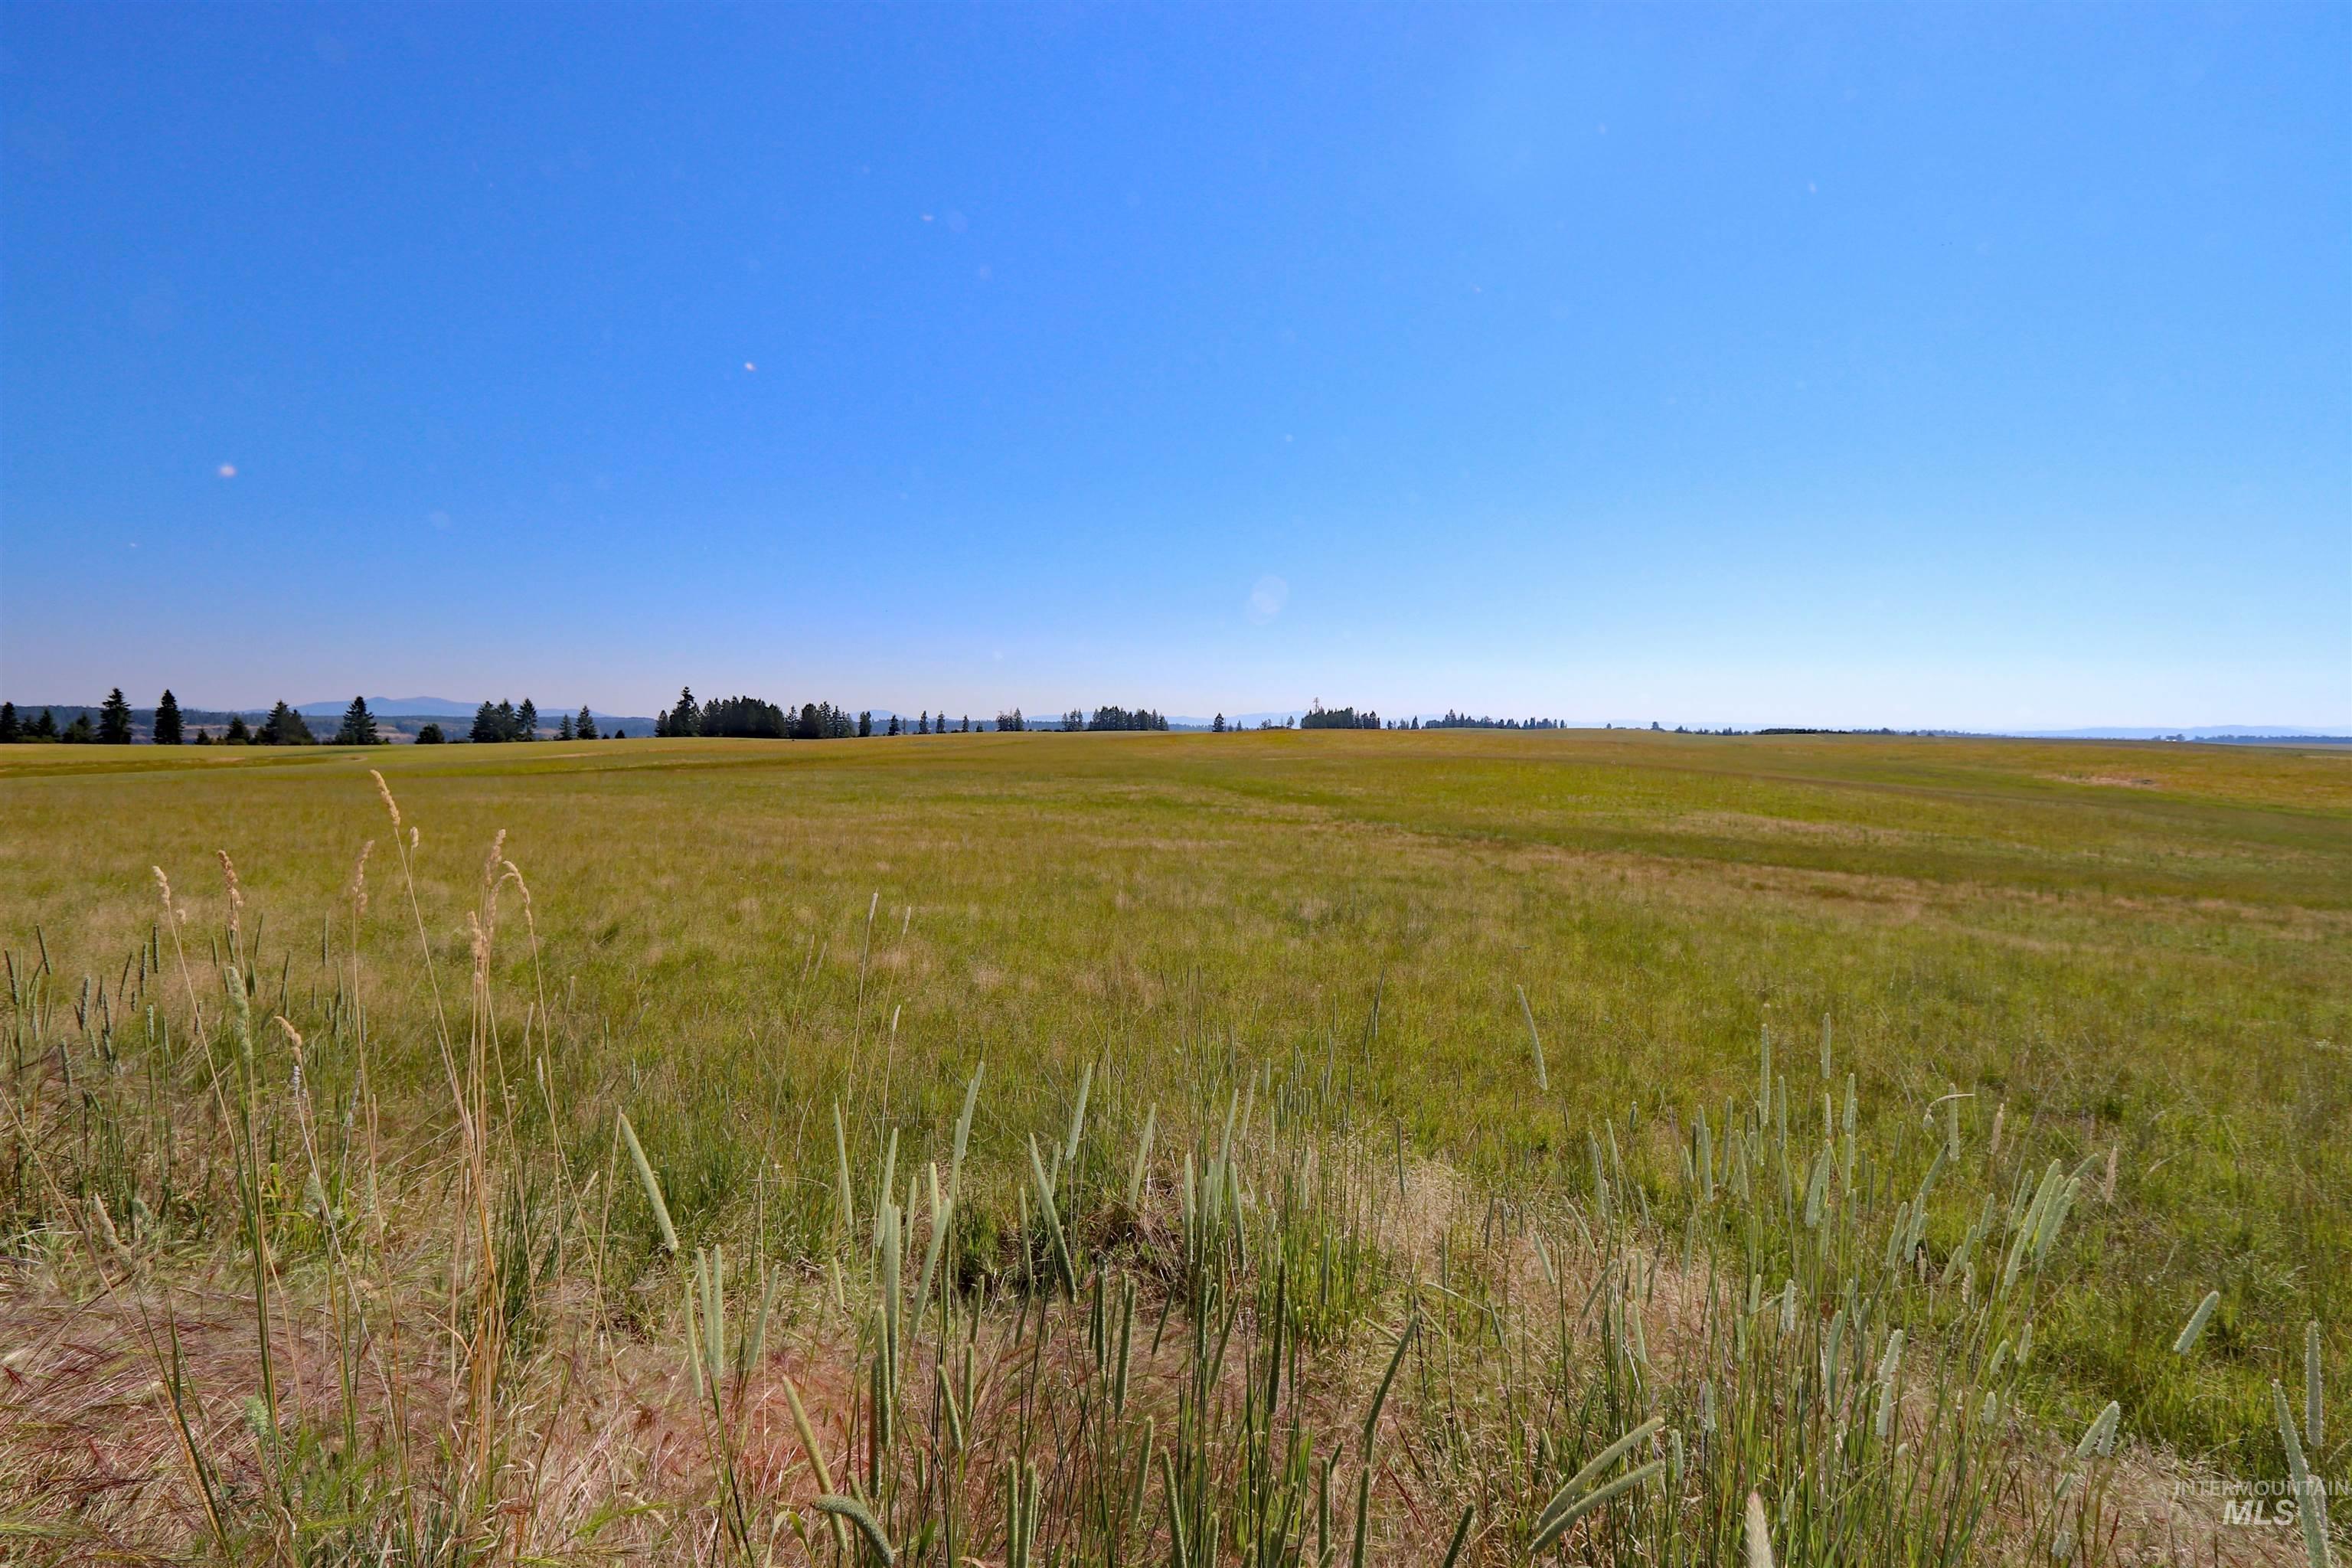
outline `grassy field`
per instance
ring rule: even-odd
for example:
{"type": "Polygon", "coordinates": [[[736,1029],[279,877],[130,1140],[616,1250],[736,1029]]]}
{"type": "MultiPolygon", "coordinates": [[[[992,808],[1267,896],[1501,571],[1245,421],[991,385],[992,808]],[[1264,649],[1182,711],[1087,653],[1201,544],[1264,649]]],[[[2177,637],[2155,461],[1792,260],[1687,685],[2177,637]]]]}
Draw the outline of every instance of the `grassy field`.
{"type": "MultiPolygon", "coordinates": [[[[255,1495],[249,1535],[206,1492],[204,1421],[152,1415],[150,1502],[180,1523],[152,1540],[49,1471],[29,1425],[0,1436],[0,1463],[40,1482],[20,1528],[47,1552],[322,1552],[316,1518],[445,1510],[448,1560],[676,1553],[682,1562],[855,1554],[869,1521],[903,1554],[1024,1561],[1024,1529],[1076,1560],[1286,1562],[1285,1552],[1522,1561],[1563,1478],[1645,1414],[1666,1486],[1707,1501],[1685,1538],[1674,1500],[1601,1503],[1543,1549],[1578,1560],[1718,1561],[1760,1489],[1782,1561],[1976,1561],[1998,1539],[2095,1556],[2100,1484],[2060,1486],[2036,1434],[2074,1438],[2113,1399],[2126,1452],[2230,1479],[2287,1473],[2274,1381],[2296,1408],[2352,1361],[2352,754],[2295,749],[1635,732],[982,735],[816,743],[646,742],[354,751],[0,751],[0,938],[11,953],[13,1110],[0,1195],[16,1267],[0,1285],[29,1377],[55,1402],[79,1302],[107,1300],[128,1348],[233,1336],[200,1302],[242,1301],[248,1339],[279,1292],[289,1365],[365,1362],[295,1342],[306,1311],[326,1342],[381,1345],[368,1316],[407,1290],[440,1305],[439,1480],[418,1481],[389,1372],[317,1373],[367,1419],[264,1415],[214,1468],[255,1495]],[[1164,1480],[1132,1421],[1037,1480],[960,1426],[893,1470],[873,1446],[900,1396],[944,1433],[957,1343],[1105,1344],[1125,1289],[1179,1322],[1244,1324],[1234,1355],[1341,1435],[1294,1466],[1269,1410],[1217,1404],[1204,1339],[1162,1415],[1164,1480]],[[1844,1399],[1838,1336],[1868,1320],[1867,1370],[1932,1353],[2011,1402],[2005,1481],[1917,1471],[1969,1447],[1901,1398],[1833,1508],[1791,1477],[1865,1436],[1770,1436],[1793,1401],[1844,1399]],[[607,1403],[704,1409],[691,1479],[609,1489],[611,1517],[513,1501],[524,1415],[572,1398],[593,1342],[607,1403]],[[756,1477],[740,1435],[765,1429],[752,1352],[728,1381],[708,1326],[736,1288],[679,1283],[698,1249],[724,1246],[788,1363],[870,1367],[834,1391],[843,1434],[862,1433],[865,1521],[807,1507],[828,1415],[756,1477]],[[2078,1189],[2035,1267],[2026,1366],[1995,1257],[2052,1164],[2078,1189]],[[1535,1405],[1433,1356],[1547,1342],[1522,1298],[1538,1274],[1562,1296],[1535,1405]],[[687,1335],[712,1356],[700,1405],[630,1383],[625,1354],[687,1335]],[[1742,1371],[1787,1280],[1780,1332],[1830,1334],[1815,1373],[1742,1371]],[[1638,1309],[1696,1358],[1673,1376],[1605,1303],[1642,1280],[1638,1309]],[[893,1247],[940,1254],[904,1327],[893,1247]],[[1337,1415],[1402,1342],[1393,1403],[1337,1415]],[[1234,1175],[1231,1247],[1213,1226],[1206,1169],[1234,1175]],[[944,1152],[982,1063],[967,1170],[944,1152]],[[474,1242],[426,1243],[443,1211],[478,1216],[474,1242]],[[1949,1521],[1975,1507],[2005,1521],[1953,1547],[1949,1521]],[[2209,1290],[2221,1298],[2188,1354],[2171,1345],[2209,1290]],[[1747,1219],[1715,1207],[1736,1148],[1747,1219]],[[1318,1281],[1316,1313],[1288,1300],[1290,1264],[1318,1281]],[[1736,1394],[1755,1419],[1745,1445],[1722,1437],[1736,1394]],[[303,1422],[337,1462],[289,1458],[303,1422]],[[625,1111],[646,1155],[642,1181],[614,1129],[625,1111]],[[958,1170],[943,1208],[910,1179],[958,1170]]],[[[2341,1421],[2305,1424],[2314,1470],[2352,1477],[2341,1421]]],[[[2304,1550],[2291,1528],[2209,1542],[2215,1553],[2304,1550]]],[[[1043,1443],[1034,1409],[1013,1402],[998,1445],[1043,1443]]],[[[220,1349],[214,1394],[262,1372],[220,1349]]],[[[41,1405],[40,1434],[91,1418],[41,1405]]]]}

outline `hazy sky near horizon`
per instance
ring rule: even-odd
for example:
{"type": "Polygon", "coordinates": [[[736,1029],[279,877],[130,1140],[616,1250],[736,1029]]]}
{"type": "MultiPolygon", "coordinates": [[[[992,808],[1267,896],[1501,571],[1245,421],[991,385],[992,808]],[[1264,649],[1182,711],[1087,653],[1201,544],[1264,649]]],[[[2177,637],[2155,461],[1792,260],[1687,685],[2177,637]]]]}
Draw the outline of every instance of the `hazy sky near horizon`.
{"type": "Polygon", "coordinates": [[[0,694],[87,701],[111,686],[212,707],[387,692],[649,711],[678,689],[976,714],[1120,701],[1195,715],[1334,703],[1647,721],[1928,725],[2352,723],[2352,8],[2336,5],[1881,7],[198,5],[12,3],[0,26],[0,694]]]}

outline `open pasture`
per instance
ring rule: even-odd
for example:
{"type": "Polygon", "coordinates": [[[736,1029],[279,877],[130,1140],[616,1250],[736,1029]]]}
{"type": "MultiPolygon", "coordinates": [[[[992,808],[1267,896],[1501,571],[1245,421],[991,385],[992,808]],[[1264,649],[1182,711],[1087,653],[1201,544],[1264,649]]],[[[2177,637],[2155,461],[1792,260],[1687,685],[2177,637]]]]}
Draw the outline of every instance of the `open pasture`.
{"type": "MultiPolygon", "coordinates": [[[[944,1227],[976,1323],[1040,1255],[1039,1209],[1192,1188],[1192,1172],[1128,1175],[1214,1145],[1242,1094],[1272,1135],[1277,1100],[1404,1200],[1436,1171],[1492,1234],[1505,1209],[1660,1213],[1738,1117],[1768,1145],[1776,1103],[1796,1201],[1843,1109],[1907,1198],[1928,1153],[1966,1145],[1977,1185],[1917,1237],[1924,1279],[2047,1160],[2081,1182],[2041,1289],[2023,1406],[2068,1442],[2112,1398],[2134,1443],[2235,1476],[2283,1473],[2273,1380],[2300,1398],[2306,1351],[2340,1388],[2352,1351],[2352,754],[2293,749],[1852,737],[1426,732],[950,736],[830,742],[646,742],[344,751],[14,749],[0,757],[0,941],[10,952],[16,1040],[8,1215],[19,1311],[92,1288],[68,1254],[93,1156],[55,1080],[98,1059],[165,1060],[123,1161],[153,1163],[152,1116],[269,1121],[289,1170],[294,1123],[266,1106],[289,1065],[273,1014],[312,1042],[312,1092],[356,1107],[386,1172],[435,1171],[491,1211],[496,1158],[601,1187],[554,1231],[594,1229],[595,1286],[644,1336],[674,1331],[670,1257],[720,1244],[798,1278],[889,1210],[914,1234],[921,1200],[880,1200],[939,1152],[983,1062],[963,1207],[944,1227]],[[138,1041],[226,1026],[220,964],[236,960],[254,1017],[255,1110],[221,1095],[221,1069],[138,1041]],[[614,1112],[629,1116],[672,1232],[631,1175],[614,1112]],[[2169,1347],[2206,1292],[2221,1293],[2193,1356],[2169,1347]],[[1029,1163],[1074,1123],[1066,1174],[1029,1163]],[[476,991],[470,917],[495,922],[476,991]],[[397,837],[368,770],[380,768],[402,816],[397,837]],[[166,924],[153,867],[187,919],[166,924]]],[[[191,1269],[239,1246],[235,1154],[142,1198],[159,1257],[191,1269]]],[[[1418,1263],[1392,1247],[1356,1305],[1394,1342],[1418,1263]]],[[[990,1563],[1014,1556],[1023,1481],[994,1479],[990,1563]]],[[[1484,1509],[1465,1556],[1500,1561],[1542,1522],[1530,1507],[1511,1535],[1484,1509]]],[[[726,1480],[709,1536],[755,1556],[760,1531],[726,1480]]],[[[919,1518],[877,1467],[866,1507],[919,1518]]],[[[2340,1418],[2312,1467],[2347,1473],[2340,1418]]]]}

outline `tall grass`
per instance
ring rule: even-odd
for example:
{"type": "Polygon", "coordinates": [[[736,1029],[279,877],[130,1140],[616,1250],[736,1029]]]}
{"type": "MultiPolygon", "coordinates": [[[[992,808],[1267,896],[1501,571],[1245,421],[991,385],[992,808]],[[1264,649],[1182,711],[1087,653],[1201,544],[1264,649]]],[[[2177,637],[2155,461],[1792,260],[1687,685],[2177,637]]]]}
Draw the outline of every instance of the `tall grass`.
{"type": "MultiPolygon", "coordinates": [[[[630,1074],[566,1072],[524,877],[494,842],[464,915],[463,994],[449,984],[412,859],[418,835],[386,788],[410,959],[367,942],[364,857],[298,1006],[289,954],[268,984],[262,931],[224,856],[224,925],[198,940],[161,872],[162,916],[116,977],[64,984],[46,959],[11,963],[7,1230],[28,1333],[3,1374],[50,1402],[0,1427],[0,1462],[29,1472],[0,1534],[48,1553],[292,1563],[606,1561],[1326,1565],[1378,1562],[1839,1563],[2114,1562],[2130,1436],[2110,1401],[2071,1443],[2029,1414],[2064,1395],[2034,1351],[2077,1215],[2104,1201],[2097,1155],[2071,1167],[1956,1089],[1922,1122],[1864,1116],[1825,1026],[1815,1076],[1760,1037],[1752,1093],[1572,1120],[1523,991],[1529,1101],[1557,1108],[1579,1174],[1546,1160],[1471,1179],[1370,1115],[1340,1054],[1253,1053],[1231,1035],[1196,1039],[1168,1101],[1115,1056],[1084,1061],[1072,1083],[1007,1085],[1003,1069],[972,1071],[951,1122],[892,1121],[893,1034],[866,1019],[876,900],[861,940],[851,1060],[828,1103],[779,1087],[762,1110],[769,1147],[748,1190],[682,1232],[672,1189],[709,1168],[694,1126],[640,1127],[630,1074]],[[77,1489],[46,1449],[66,1321],[112,1327],[125,1431],[152,1435],[130,1489],[77,1489]],[[376,1076],[383,994],[396,984],[419,998],[402,1026],[438,1067],[443,1103],[390,1128],[376,1076]],[[523,915],[528,983],[500,987],[501,913],[523,915]],[[781,1141],[814,1113],[831,1134],[830,1162],[781,1141]]],[[[2322,1381],[2317,1325],[2304,1339],[2301,1419],[2282,1385],[2275,1401],[2311,1568],[2328,1563],[2322,1381]]],[[[2209,1295],[2171,1346],[2193,1355],[2217,1304],[2209,1295]]]]}

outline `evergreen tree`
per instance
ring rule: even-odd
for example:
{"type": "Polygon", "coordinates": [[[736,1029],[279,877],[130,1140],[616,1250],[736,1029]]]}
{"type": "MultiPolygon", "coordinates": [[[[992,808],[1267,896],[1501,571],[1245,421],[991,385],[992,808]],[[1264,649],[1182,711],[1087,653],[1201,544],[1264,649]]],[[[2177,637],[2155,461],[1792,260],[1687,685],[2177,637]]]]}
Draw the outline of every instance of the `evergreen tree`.
{"type": "Polygon", "coordinates": [[[173,693],[168,688],[162,695],[155,711],[152,738],[154,743],[161,745],[179,745],[184,743],[184,722],[182,714],[173,693]]]}
{"type": "Polygon", "coordinates": [[[571,742],[575,738],[572,717],[567,712],[561,717],[556,739],[562,742],[571,742]]]}
{"type": "Polygon", "coordinates": [[[121,688],[112,689],[101,706],[97,735],[99,742],[112,745],[130,745],[133,740],[131,710],[121,688]]]}
{"type": "Polygon", "coordinates": [[[626,740],[627,732],[625,727],[619,727],[614,732],[612,738],[617,740],[626,740]]]}
{"type": "Polygon", "coordinates": [[[894,737],[902,734],[902,725],[900,718],[894,713],[890,717],[887,723],[887,735],[894,737]]]}
{"type": "Polygon", "coordinates": [[[789,738],[797,733],[793,711],[761,699],[740,695],[724,699],[714,699],[703,705],[699,716],[699,731],[704,737],[789,738]]]}
{"type": "Polygon", "coordinates": [[[1212,727],[1212,731],[1215,733],[1222,733],[1226,731],[1227,727],[1225,718],[1220,710],[1214,717],[1212,727]]]}
{"type": "Polygon", "coordinates": [[[666,732],[670,737],[690,737],[699,732],[699,713],[689,686],[683,688],[677,706],[668,713],[666,732]]]}
{"type": "Polygon", "coordinates": [[[208,746],[215,743],[209,731],[199,727],[196,731],[194,744],[199,746],[208,746]]]}
{"type": "Polygon", "coordinates": [[[536,733],[538,716],[534,702],[527,697],[516,711],[513,739],[519,742],[536,742],[539,738],[536,733]]]}
{"type": "Polygon", "coordinates": [[[862,710],[859,715],[857,734],[859,738],[869,738],[874,734],[871,710],[862,710]]]}
{"type": "Polygon", "coordinates": [[[32,739],[46,741],[54,741],[59,737],[59,731],[52,710],[44,708],[39,719],[29,728],[28,734],[32,739]]]}
{"type": "Polygon", "coordinates": [[[497,709],[486,700],[478,708],[469,734],[470,740],[477,743],[491,743],[502,739],[497,709]]]}
{"type": "Polygon", "coordinates": [[[0,702],[0,744],[20,743],[24,738],[20,722],[14,702],[0,702]]]}
{"type": "Polygon", "coordinates": [[[446,734],[438,721],[429,721],[420,727],[415,742],[419,745],[446,743],[446,734]]]}
{"type": "Polygon", "coordinates": [[[517,712],[509,700],[502,700],[494,711],[497,732],[496,739],[501,742],[513,742],[517,737],[517,712]]]}
{"type": "Polygon", "coordinates": [[[59,739],[66,743],[94,743],[98,739],[98,734],[92,726],[88,710],[82,710],[63,731],[59,739]]]}
{"type": "Polygon", "coordinates": [[[249,744],[253,736],[241,713],[233,713],[224,736],[224,743],[234,744],[249,744]]]}
{"type": "Polygon", "coordinates": [[[587,705],[583,705],[573,722],[573,733],[575,740],[593,741],[599,738],[597,727],[587,705]]]}
{"type": "Polygon", "coordinates": [[[381,742],[373,715],[369,710],[362,697],[355,697],[342,717],[334,742],[339,745],[373,745],[381,742]]]}
{"type": "Polygon", "coordinates": [[[256,743],[276,745],[304,745],[315,743],[315,737],[301,714],[281,700],[276,703],[255,739],[256,743]]]}

